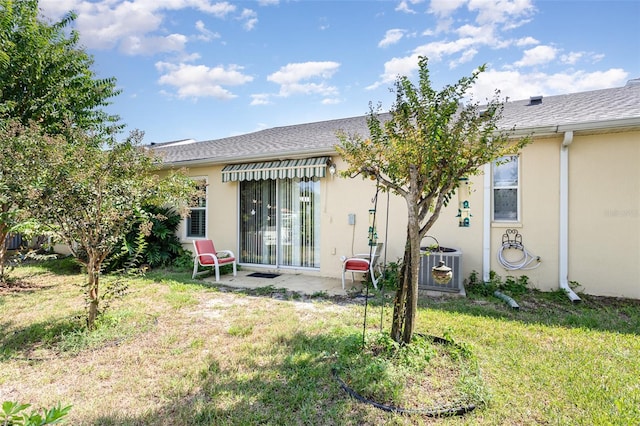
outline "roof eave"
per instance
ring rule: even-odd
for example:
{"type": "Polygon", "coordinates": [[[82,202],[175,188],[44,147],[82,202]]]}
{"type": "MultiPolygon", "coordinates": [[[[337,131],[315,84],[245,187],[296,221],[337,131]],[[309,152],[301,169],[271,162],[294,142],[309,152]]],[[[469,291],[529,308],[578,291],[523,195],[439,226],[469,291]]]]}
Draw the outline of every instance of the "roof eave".
{"type": "Polygon", "coordinates": [[[201,166],[224,165],[239,163],[246,163],[253,162],[274,160],[297,159],[318,156],[333,156],[337,155],[336,149],[321,148],[319,149],[295,150],[270,153],[268,155],[262,154],[258,154],[235,156],[230,156],[222,158],[210,158],[189,160],[163,163],[162,168],[167,169],[179,167],[194,167],[201,166]]]}
{"type": "Polygon", "coordinates": [[[563,133],[567,131],[582,132],[589,132],[611,130],[611,129],[630,130],[636,128],[640,128],[640,117],[632,117],[628,118],[589,121],[557,125],[552,125],[516,128],[513,132],[502,128],[501,132],[507,131],[512,138],[520,137],[529,135],[534,136],[549,136],[563,133]]]}

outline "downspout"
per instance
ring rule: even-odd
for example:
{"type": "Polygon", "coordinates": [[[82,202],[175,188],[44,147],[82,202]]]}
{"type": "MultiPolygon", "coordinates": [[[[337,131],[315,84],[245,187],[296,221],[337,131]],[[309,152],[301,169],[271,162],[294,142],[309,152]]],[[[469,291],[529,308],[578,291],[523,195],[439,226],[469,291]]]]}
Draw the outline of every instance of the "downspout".
{"type": "Polygon", "coordinates": [[[561,145],[560,154],[560,192],[559,233],[559,287],[567,293],[567,295],[572,302],[577,302],[581,301],[580,297],[570,288],[568,281],[568,264],[569,246],[568,247],[569,228],[569,146],[573,141],[573,131],[566,131],[564,134],[564,139],[561,145]]]}
{"type": "Polygon", "coordinates": [[[484,167],[483,198],[483,251],[482,260],[483,282],[489,282],[490,278],[490,261],[491,257],[490,250],[491,216],[491,164],[487,163],[484,167]]]}

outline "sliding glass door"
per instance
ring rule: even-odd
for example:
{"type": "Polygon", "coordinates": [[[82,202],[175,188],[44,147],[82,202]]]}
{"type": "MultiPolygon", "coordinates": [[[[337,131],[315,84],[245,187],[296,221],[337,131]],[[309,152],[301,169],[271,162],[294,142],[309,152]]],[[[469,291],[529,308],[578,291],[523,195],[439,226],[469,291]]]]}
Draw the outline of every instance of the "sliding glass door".
{"type": "Polygon", "coordinates": [[[294,179],[240,181],[240,262],[243,263],[290,267],[301,267],[318,268],[320,264],[320,235],[319,231],[320,213],[320,186],[318,178],[292,178],[294,179]]]}

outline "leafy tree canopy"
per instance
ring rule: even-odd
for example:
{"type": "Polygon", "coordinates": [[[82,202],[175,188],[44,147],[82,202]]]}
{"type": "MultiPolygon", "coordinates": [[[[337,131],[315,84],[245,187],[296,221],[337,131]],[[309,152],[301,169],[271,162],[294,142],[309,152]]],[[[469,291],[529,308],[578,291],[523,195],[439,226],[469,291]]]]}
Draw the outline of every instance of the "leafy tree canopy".
{"type": "Polygon", "coordinates": [[[348,163],[348,167],[341,175],[348,177],[360,176],[373,178],[382,189],[398,194],[406,200],[408,216],[407,240],[402,268],[402,281],[399,285],[395,300],[392,333],[394,340],[409,343],[412,337],[417,303],[418,273],[421,240],[439,217],[441,211],[457,188],[460,178],[481,173],[481,166],[508,154],[516,153],[529,141],[527,137],[519,140],[510,139],[510,132],[498,128],[504,104],[498,98],[499,93],[484,106],[465,98],[480,74],[486,69],[483,65],[469,77],[463,77],[455,84],[445,86],[440,92],[434,89],[430,80],[427,57],[420,57],[419,62],[419,81],[417,87],[408,77],[400,76],[395,83],[396,100],[388,115],[381,118],[379,110],[372,107],[368,117],[369,139],[356,135],[339,134],[338,152],[348,163]]]}
{"type": "Polygon", "coordinates": [[[42,143],[49,143],[50,138],[42,136],[40,130],[35,126],[25,127],[14,121],[0,121],[0,282],[4,281],[4,268],[6,257],[6,239],[8,234],[15,232],[18,225],[29,218],[28,213],[32,194],[29,182],[32,177],[37,174],[44,161],[44,151],[40,149],[42,143]]]}
{"type": "Polygon", "coordinates": [[[78,128],[102,134],[112,134],[123,127],[117,123],[120,117],[106,113],[102,108],[109,105],[109,99],[119,94],[114,78],[99,79],[91,69],[94,59],[80,47],[77,32],[68,28],[77,17],[72,12],[58,22],[50,23],[39,16],[38,0],[0,0],[0,117],[18,119],[25,127],[31,121],[38,123],[46,134],[62,134],[70,128],[78,128]]]}
{"type": "Polygon", "coordinates": [[[99,277],[104,261],[136,223],[143,232],[149,233],[151,224],[143,206],[151,205],[170,205],[185,214],[197,193],[194,181],[181,170],[169,172],[162,177],[158,175],[159,160],[147,149],[140,144],[143,134],[135,131],[123,142],[106,142],[108,149],[100,149],[104,142],[76,131],[71,138],[60,138],[46,146],[47,166],[40,174],[32,179],[32,188],[30,192],[32,213],[40,222],[49,224],[56,235],[70,247],[75,257],[85,265],[88,273],[89,327],[91,327],[99,311],[99,277]]]}

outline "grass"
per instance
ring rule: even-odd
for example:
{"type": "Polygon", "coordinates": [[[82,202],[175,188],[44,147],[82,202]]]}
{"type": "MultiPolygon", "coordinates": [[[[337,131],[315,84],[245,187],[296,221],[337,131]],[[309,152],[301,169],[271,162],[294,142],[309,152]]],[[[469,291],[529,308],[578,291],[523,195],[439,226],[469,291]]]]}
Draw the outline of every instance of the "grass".
{"type": "Polygon", "coordinates": [[[291,297],[270,286],[250,292],[227,291],[190,278],[189,272],[156,271],[129,281],[129,294],[114,303],[91,334],[83,328],[83,277],[72,263],[58,261],[19,267],[11,272],[11,286],[0,288],[0,399],[30,403],[33,407],[73,406],[66,419],[70,425],[170,425],[319,424],[325,425],[430,424],[507,425],[560,424],[640,424],[640,302],[584,296],[582,304],[573,304],[562,294],[528,291],[511,293],[522,309],[515,311],[496,298],[475,293],[466,298],[421,298],[416,331],[427,335],[446,336],[460,346],[421,344],[411,346],[416,353],[403,355],[379,329],[388,330],[392,308],[375,297],[368,309],[367,342],[362,350],[363,304],[317,294],[312,297],[291,297]],[[383,402],[398,402],[413,409],[467,397],[485,404],[463,417],[439,418],[388,413],[348,397],[331,374],[333,368],[352,387],[383,402]],[[405,369],[422,372],[417,376],[407,375],[405,369]]]}

